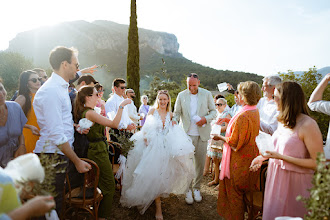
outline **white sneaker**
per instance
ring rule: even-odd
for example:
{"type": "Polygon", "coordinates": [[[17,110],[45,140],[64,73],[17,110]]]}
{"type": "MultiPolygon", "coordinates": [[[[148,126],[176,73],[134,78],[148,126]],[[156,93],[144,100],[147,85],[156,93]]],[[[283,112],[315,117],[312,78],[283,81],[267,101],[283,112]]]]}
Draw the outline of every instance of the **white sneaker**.
{"type": "Polygon", "coordinates": [[[197,202],[201,202],[202,201],[202,197],[200,193],[200,190],[195,189],[194,192],[194,200],[197,202]]]}
{"type": "Polygon", "coordinates": [[[186,203],[190,205],[193,204],[194,200],[192,196],[192,192],[190,189],[186,194],[186,198],[185,199],[186,203]]]}

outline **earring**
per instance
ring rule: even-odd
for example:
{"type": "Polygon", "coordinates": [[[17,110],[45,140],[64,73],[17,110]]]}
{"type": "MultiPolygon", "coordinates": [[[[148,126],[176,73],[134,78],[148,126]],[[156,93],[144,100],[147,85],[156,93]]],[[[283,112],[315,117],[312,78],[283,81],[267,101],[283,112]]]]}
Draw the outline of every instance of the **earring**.
{"type": "Polygon", "coordinates": [[[83,106],[86,107],[85,103],[83,106]]]}

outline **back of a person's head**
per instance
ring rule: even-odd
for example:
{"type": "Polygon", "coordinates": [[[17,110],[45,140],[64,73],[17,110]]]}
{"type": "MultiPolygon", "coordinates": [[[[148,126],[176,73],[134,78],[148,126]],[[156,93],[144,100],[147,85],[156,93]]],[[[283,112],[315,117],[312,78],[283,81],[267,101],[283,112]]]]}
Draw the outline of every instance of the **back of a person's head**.
{"type": "Polygon", "coordinates": [[[112,86],[115,87],[119,87],[120,84],[123,84],[127,82],[123,79],[121,78],[117,78],[113,80],[112,86]]]}
{"type": "Polygon", "coordinates": [[[86,85],[88,86],[83,86],[78,90],[77,95],[75,99],[74,108],[74,117],[76,124],[81,119],[83,111],[87,109],[88,109],[85,105],[86,100],[86,96],[92,96],[95,88],[92,86],[90,86],[86,85]]]}
{"type": "Polygon", "coordinates": [[[38,74],[38,75],[43,72],[47,72],[43,69],[39,68],[35,68],[31,70],[35,72],[38,74]]]}
{"type": "Polygon", "coordinates": [[[285,82],[278,84],[276,87],[279,93],[279,97],[275,97],[275,99],[278,98],[279,108],[280,114],[279,112],[278,121],[284,124],[284,126],[288,127],[292,129],[295,127],[297,118],[301,113],[304,114],[309,115],[305,96],[304,92],[299,84],[293,81],[285,81],[285,82]]]}
{"type": "Polygon", "coordinates": [[[239,93],[242,97],[246,104],[251,105],[256,105],[260,99],[261,97],[261,90],[259,86],[256,82],[252,81],[245,81],[247,82],[243,82],[239,83],[238,87],[238,91],[239,93]]]}
{"type": "Polygon", "coordinates": [[[268,80],[269,85],[271,86],[275,86],[281,83],[282,81],[282,79],[278,76],[267,76],[263,78],[263,82],[264,81],[268,80]]]}
{"type": "Polygon", "coordinates": [[[79,85],[83,82],[85,82],[85,85],[90,85],[92,83],[97,84],[95,83],[99,83],[94,79],[94,77],[90,75],[85,75],[81,76],[78,80],[77,84],[79,85]]]}
{"type": "Polygon", "coordinates": [[[59,70],[62,62],[65,61],[66,61],[71,64],[71,60],[73,55],[76,54],[77,56],[78,52],[77,50],[73,48],[69,48],[61,46],[58,46],[51,51],[49,57],[49,61],[54,71],[55,70],[59,70]]]}

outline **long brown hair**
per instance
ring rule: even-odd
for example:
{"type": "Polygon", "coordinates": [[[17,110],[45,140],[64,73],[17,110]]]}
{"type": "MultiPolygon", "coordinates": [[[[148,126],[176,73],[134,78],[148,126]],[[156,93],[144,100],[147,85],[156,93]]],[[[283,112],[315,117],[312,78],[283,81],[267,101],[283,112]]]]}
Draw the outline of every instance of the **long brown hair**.
{"type": "Polygon", "coordinates": [[[30,75],[35,74],[39,77],[37,73],[37,72],[30,70],[26,70],[21,73],[19,79],[19,86],[18,95],[23,95],[25,98],[25,103],[23,107],[22,108],[25,115],[27,117],[31,109],[31,104],[30,89],[28,88],[28,84],[30,75]]]}
{"type": "Polygon", "coordinates": [[[92,96],[94,91],[94,87],[92,86],[84,86],[80,88],[75,99],[74,108],[74,120],[77,124],[82,117],[82,113],[86,110],[92,108],[86,107],[85,108],[86,97],[88,96],[92,96]]]}
{"type": "Polygon", "coordinates": [[[280,112],[278,118],[277,118],[279,122],[283,123],[285,127],[292,129],[295,127],[297,118],[301,113],[304,114],[309,115],[309,114],[306,102],[305,95],[301,87],[298,83],[291,81],[287,81],[277,85],[276,88],[278,90],[279,94],[279,110],[280,112]]]}

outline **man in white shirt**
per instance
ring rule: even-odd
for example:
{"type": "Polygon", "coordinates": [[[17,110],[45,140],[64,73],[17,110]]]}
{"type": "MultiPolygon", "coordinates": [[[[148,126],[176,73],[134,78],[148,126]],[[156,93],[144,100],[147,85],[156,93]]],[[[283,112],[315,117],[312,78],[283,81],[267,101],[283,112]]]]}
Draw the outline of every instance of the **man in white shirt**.
{"type": "Polygon", "coordinates": [[[137,96],[135,96],[135,93],[133,89],[128,89],[125,91],[126,97],[132,100],[132,102],[131,103],[127,105],[128,111],[129,116],[132,121],[137,125],[138,125],[139,121],[143,119],[144,118],[139,115],[141,114],[138,114],[136,106],[135,107],[133,99],[137,96]]]}
{"type": "MultiPolygon", "coordinates": [[[[114,94],[108,99],[105,105],[105,108],[106,114],[109,118],[109,113],[114,116],[117,112],[119,107],[121,107],[120,104],[124,99],[125,92],[126,88],[126,83],[124,79],[118,78],[113,81],[113,86],[112,84],[114,94]]],[[[118,126],[119,130],[124,130],[133,131],[137,128],[136,127],[134,123],[130,118],[128,113],[128,109],[125,105],[122,115],[121,120],[118,126]]]]}
{"type": "MultiPolygon", "coordinates": [[[[322,80],[312,93],[308,102],[308,105],[311,110],[314,111],[320,112],[325,114],[330,115],[330,101],[326,101],[322,99],[323,94],[330,80],[330,73],[328,73],[322,80]]],[[[324,148],[325,157],[330,160],[330,122],[329,124],[329,128],[326,141],[326,144],[324,148]]]]}
{"type": "Polygon", "coordinates": [[[277,128],[278,123],[277,118],[277,117],[279,113],[277,109],[277,107],[273,98],[274,93],[276,85],[281,83],[282,81],[280,77],[276,76],[270,76],[264,78],[262,87],[263,95],[264,97],[260,99],[257,105],[258,111],[259,109],[260,119],[260,130],[271,135],[274,133],[277,128]]]}
{"type": "MultiPolygon", "coordinates": [[[[74,78],[79,65],[77,57],[77,53],[74,49],[70,49],[65,47],[55,47],[50,53],[49,60],[54,72],[53,72],[51,76],[36,93],[33,104],[34,109],[40,129],[40,137],[36,144],[34,152],[38,154],[42,152],[46,153],[46,155],[53,156],[56,151],[59,155],[60,159],[66,161],[69,159],[73,162],[78,172],[83,173],[88,171],[92,168],[90,165],[79,158],[74,152],[72,148],[72,144],[74,140],[74,129],[71,111],[71,104],[68,92],[69,80],[74,78]]],[[[56,183],[55,184],[57,196],[55,197],[56,205],[56,211],[60,217],[62,207],[65,172],[63,173],[57,173],[55,179],[56,183]]],[[[56,169],[66,169],[68,164],[57,165],[56,169]]]]}
{"type": "Polygon", "coordinates": [[[194,198],[193,198],[191,189],[187,192],[185,200],[187,204],[192,204],[194,201],[199,202],[203,201],[200,192],[200,186],[203,175],[206,151],[207,151],[207,142],[210,137],[211,128],[210,123],[216,116],[216,111],[215,106],[211,92],[199,87],[200,81],[196,73],[190,73],[187,78],[187,89],[179,93],[175,105],[174,110],[173,123],[178,123],[180,120],[180,124],[188,135],[190,136],[195,147],[194,163],[195,165],[196,176],[192,184],[194,198]]]}

